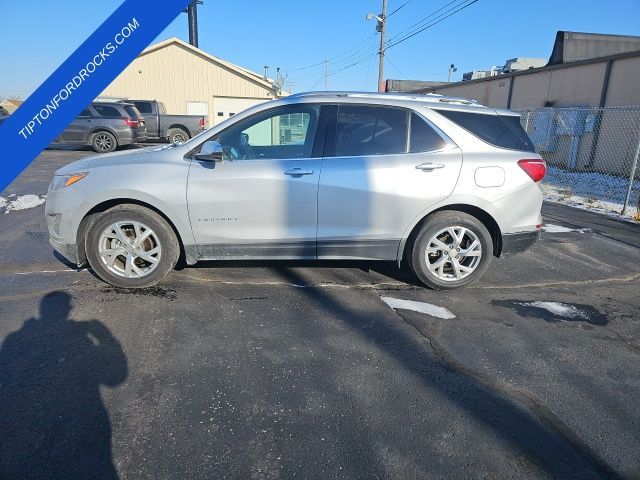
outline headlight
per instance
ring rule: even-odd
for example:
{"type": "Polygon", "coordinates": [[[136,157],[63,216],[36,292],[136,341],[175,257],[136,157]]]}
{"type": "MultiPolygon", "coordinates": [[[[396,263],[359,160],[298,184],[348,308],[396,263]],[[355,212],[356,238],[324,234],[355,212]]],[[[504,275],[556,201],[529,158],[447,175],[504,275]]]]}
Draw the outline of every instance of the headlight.
{"type": "Polygon", "coordinates": [[[77,173],[65,175],[58,175],[54,176],[49,186],[49,191],[57,190],[71,185],[81,180],[87,176],[88,172],[80,172],[82,173],[77,173]]]}

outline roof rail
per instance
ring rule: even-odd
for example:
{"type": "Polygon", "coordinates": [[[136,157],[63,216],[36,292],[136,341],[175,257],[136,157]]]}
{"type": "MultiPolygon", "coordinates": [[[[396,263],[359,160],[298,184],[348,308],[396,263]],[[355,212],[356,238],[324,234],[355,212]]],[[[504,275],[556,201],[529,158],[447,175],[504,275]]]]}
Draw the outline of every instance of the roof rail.
{"type": "Polygon", "coordinates": [[[321,91],[319,92],[302,92],[292,94],[284,98],[290,99],[310,97],[321,97],[325,98],[330,97],[365,98],[394,99],[431,103],[437,102],[448,103],[456,103],[464,105],[480,105],[474,100],[467,99],[456,97],[450,97],[432,93],[423,94],[407,93],[393,93],[371,92],[343,91],[321,91]]]}

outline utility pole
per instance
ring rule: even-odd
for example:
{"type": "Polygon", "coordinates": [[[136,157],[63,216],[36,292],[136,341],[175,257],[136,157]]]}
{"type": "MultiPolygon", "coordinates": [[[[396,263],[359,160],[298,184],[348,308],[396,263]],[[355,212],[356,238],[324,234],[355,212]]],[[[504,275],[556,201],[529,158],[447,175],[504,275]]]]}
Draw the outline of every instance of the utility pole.
{"type": "Polygon", "coordinates": [[[324,75],[324,90],[327,91],[328,89],[328,63],[329,63],[328,59],[325,59],[324,64],[325,64],[324,75]]]}
{"type": "Polygon", "coordinates": [[[374,18],[377,20],[377,24],[376,29],[380,34],[379,64],[378,79],[378,92],[384,92],[384,67],[385,45],[386,25],[387,17],[386,19],[387,4],[387,0],[382,0],[382,11],[380,15],[376,15],[371,13],[367,14],[366,19],[370,20],[374,18]]]}
{"type": "Polygon", "coordinates": [[[378,86],[378,92],[384,92],[384,67],[385,45],[386,23],[387,0],[382,0],[382,12],[380,16],[381,20],[379,22],[380,40],[379,63],[378,86]]]}

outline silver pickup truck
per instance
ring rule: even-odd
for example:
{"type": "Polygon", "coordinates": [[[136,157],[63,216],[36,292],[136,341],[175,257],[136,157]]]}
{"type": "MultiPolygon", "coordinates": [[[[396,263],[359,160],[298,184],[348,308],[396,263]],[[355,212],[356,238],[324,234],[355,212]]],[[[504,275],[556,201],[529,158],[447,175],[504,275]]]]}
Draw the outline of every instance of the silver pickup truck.
{"type": "Polygon", "coordinates": [[[207,121],[206,117],[199,115],[170,115],[166,113],[166,109],[163,103],[153,100],[126,100],[132,102],[142,114],[145,119],[147,130],[147,138],[152,139],[167,140],[171,143],[176,144],[182,144],[205,129],[207,125],[207,121]]]}

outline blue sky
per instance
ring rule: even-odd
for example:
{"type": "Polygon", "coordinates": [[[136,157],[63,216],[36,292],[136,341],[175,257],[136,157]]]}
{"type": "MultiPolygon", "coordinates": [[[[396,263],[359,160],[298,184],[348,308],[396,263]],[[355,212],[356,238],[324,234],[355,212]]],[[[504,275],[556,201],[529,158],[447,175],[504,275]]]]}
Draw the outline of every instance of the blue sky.
{"type": "MultiPolygon", "coordinates": [[[[264,65],[269,65],[271,76],[278,65],[294,84],[294,91],[323,88],[323,65],[299,70],[330,58],[328,89],[372,90],[376,88],[377,68],[375,22],[364,20],[367,12],[378,13],[381,0],[268,1],[207,0],[199,8],[200,48],[249,69],[262,72],[264,65]],[[362,60],[353,67],[343,68],[362,60]]],[[[453,79],[460,79],[462,72],[504,64],[505,59],[519,56],[549,58],[556,30],[640,35],[640,0],[618,0],[611,2],[592,0],[479,0],[468,8],[389,50],[385,78],[446,80],[449,63],[454,63],[459,68],[453,79]]],[[[3,2],[3,23],[0,29],[0,57],[4,66],[0,78],[0,97],[12,95],[26,98],[122,2],[115,0],[32,0],[3,2]]],[[[393,37],[446,4],[451,0],[412,0],[388,19],[389,37],[393,37]]],[[[183,13],[159,36],[158,41],[173,36],[188,40],[187,19],[183,13]]],[[[407,0],[388,0],[390,13],[407,0]]]]}

